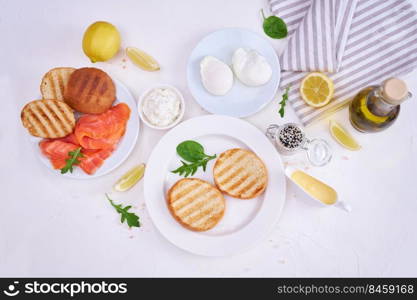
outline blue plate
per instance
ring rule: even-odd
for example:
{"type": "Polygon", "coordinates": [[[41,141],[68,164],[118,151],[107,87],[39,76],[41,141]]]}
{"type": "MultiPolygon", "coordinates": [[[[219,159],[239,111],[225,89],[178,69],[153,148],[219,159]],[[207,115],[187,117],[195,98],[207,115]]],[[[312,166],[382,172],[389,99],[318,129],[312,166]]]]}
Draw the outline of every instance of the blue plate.
{"type": "Polygon", "coordinates": [[[189,88],[196,101],[207,111],[214,114],[227,115],[235,117],[246,117],[255,114],[268,104],[275,96],[280,80],[280,64],[276,52],[267,40],[260,35],[251,31],[244,29],[230,28],[214,32],[203,38],[193,50],[188,62],[187,69],[187,79],[189,88]],[[202,84],[200,73],[200,62],[205,56],[210,55],[216,57],[231,66],[233,52],[238,48],[253,49],[266,58],[272,69],[272,76],[269,82],[264,85],[257,87],[249,87],[240,82],[235,75],[233,87],[227,94],[222,96],[216,96],[209,93],[202,84]]]}

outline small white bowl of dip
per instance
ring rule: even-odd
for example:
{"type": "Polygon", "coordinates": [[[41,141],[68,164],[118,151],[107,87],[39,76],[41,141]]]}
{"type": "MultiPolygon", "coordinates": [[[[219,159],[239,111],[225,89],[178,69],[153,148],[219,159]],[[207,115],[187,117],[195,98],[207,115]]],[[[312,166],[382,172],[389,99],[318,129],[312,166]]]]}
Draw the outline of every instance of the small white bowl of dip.
{"type": "Polygon", "coordinates": [[[185,102],[183,96],[179,90],[173,86],[164,84],[162,85],[158,85],[148,89],[139,97],[138,106],[139,115],[143,122],[149,127],[155,129],[164,130],[169,129],[177,125],[183,118],[185,110],[185,102]]]}

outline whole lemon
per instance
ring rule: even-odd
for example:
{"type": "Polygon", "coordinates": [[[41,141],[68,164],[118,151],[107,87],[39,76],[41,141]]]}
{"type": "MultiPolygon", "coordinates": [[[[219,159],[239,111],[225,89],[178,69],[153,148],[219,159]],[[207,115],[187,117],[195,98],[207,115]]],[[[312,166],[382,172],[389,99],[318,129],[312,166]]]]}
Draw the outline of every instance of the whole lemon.
{"type": "Polygon", "coordinates": [[[93,63],[100,61],[106,61],[112,58],[118,51],[120,47],[121,40],[120,35],[116,27],[110,23],[102,21],[98,21],[90,25],[85,32],[84,35],[82,44],[84,53],[88,56],[93,63]]]}

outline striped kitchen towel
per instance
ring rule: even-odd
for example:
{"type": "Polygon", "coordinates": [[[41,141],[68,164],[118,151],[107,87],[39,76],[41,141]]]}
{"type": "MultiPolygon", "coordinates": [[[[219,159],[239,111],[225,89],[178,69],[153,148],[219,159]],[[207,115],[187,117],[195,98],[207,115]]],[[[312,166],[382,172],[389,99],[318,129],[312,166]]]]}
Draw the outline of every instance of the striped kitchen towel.
{"type": "Polygon", "coordinates": [[[308,125],[317,120],[322,118],[346,105],[353,96],[363,87],[380,83],[387,78],[407,73],[414,69],[417,65],[417,14],[409,0],[269,0],[272,12],[283,19],[287,23],[289,35],[288,45],[280,58],[282,69],[281,87],[292,86],[289,95],[289,100],[303,125],[308,125]],[[301,80],[310,71],[323,71],[334,81],[335,87],[334,99],[327,106],[317,109],[309,106],[301,99],[298,88],[301,80]]]}

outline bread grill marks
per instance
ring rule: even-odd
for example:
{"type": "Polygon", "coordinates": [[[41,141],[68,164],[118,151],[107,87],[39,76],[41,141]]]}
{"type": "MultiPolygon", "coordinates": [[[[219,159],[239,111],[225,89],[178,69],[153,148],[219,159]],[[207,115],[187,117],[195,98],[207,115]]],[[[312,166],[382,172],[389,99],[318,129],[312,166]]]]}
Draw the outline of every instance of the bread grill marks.
{"type": "Polygon", "coordinates": [[[68,82],[71,74],[76,70],[75,68],[65,67],[55,68],[50,70],[46,73],[42,79],[40,90],[41,90],[43,100],[44,99],[53,99],[57,100],[64,101],[64,92],[68,82]]]}
{"type": "Polygon", "coordinates": [[[73,111],[68,105],[61,101],[49,99],[47,100],[34,100],[25,105],[21,113],[21,119],[24,127],[28,129],[31,135],[44,138],[58,138],[63,137],[71,133],[75,126],[75,119],[73,111]]]}
{"type": "Polygon", "coordinates": [[[198,231],[205,231],[214,227],[220,220],[223,217],[225,209],[225,200],[222,194],[213,186],[207,182],[196,178],[184,178],[175,183],[167,193],[167,201],[168,207],[171,213],[176,220],[185,227],[191,230],[198,231]]]}
{"type": "Polygon", "coordinates": [[[230,149],[221,154],[215,164],[213,172],[215,182],[220,191],[221,191],[232,197],[243,199],[250,199],[258,196],[265,190],[268,180],[268,176],[266,168],[262,161],[253,152],[242,149],[230,149]]]}
{"type": "Polygon", "coordinates": [[[104,72],[95,68],[82,68],[75,71],[71,76],[69,80],[68,87],[65,91],[65,102],[69,104],[73,108],[78,111],[85,113],[99,114],[108,110],[112,105],[116,97],[115,94],[115,87],[113,82],[109,76],[104,72]]]}

